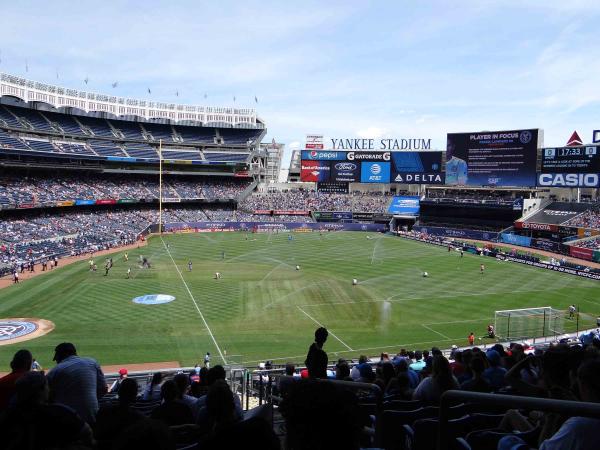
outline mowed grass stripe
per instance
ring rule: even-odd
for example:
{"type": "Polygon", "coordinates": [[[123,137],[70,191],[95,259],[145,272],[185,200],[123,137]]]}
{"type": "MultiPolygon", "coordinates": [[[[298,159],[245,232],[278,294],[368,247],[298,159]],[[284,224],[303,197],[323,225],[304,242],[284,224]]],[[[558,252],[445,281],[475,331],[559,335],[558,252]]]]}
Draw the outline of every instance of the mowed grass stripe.
{"type": "MultiPolygon", "coordinates": [[[[581,328],[594,325],[594,318],[600,315],[597,282],[516,264],[465,254],[464,258],[444,248],[386,236],[367,239],[365,233],[296,233],[290,242],[285,234],[255,234],[233,233],[164,235],[173,259],[224,353],[241,356],[235,360],[254,361],[306,354],[317,324],[297,309],[298,305],[317,321],[331,328],[336,335],[355,351],[351,352],[332,337],[325,346],[330,355],[356,356],[362,351],[391,350],[398,343],[424,343],[415,345],[448,347],[451,343],[464,344],[470,330],[481,336],[496,310],[548,306],[564,309],[574,301],[584,313],[580,320],[581,328]],[[223,280],[212,280],[215,271],[221,271],[223,280]],[[481,261],[486,265],[485,275],[478,274],[481,261]],[[188,260],[193,261],[193,272],[186,271],[188,260]],[[351,278],[358,278],[359,286],[352,286],[351,278]],[[421,277],[424,270],[430,274],[428,278],[421,277]]],[[[25,344],[46,365],[51,364],[52,350],[57,343],[65,340],[74,342],[83,354],[95,356],[104,364],[177,360],[186,365],[198,362],[206,351],[216,350],[160,240],[152,237],[148,246],[129,252],[129,263],[124,262],[122,252],[113,254],[115,266],[107,278],[102,272],[90,273],[85,261],[0,291],[0,317],[36,316],[55,321],[56,331],[25,344]],[[132,304],[132,297],[153,293],[171,294],[177,300],[166,305],[148,306],[132,304]],[[149,270],[138,268],[138,255],[148,255],[154,267],[149,270]],[[135,279],[125,280],[126,268],[131,266],[135,279]]],[[[21,345],[0,346],[0,356],[6,362],[21,345]]],[[[576,323],[569,320],[565,328],[575,330],[576,323]]],[[[96,258],[99,267],[103,266],[103,258],[96,258]]]]}

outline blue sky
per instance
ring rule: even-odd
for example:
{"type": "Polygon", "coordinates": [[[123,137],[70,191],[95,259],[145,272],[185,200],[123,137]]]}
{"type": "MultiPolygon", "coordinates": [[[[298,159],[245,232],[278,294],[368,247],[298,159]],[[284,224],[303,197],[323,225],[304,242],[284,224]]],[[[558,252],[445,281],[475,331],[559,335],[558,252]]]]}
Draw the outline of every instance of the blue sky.
{"type": "Polygon", "coordinates": [[[328,137],[390,137],[433,138],[432,147],[445,149],[445,133],[450,132],[539,127],[544,129],[546,145],[564,145],[572,130],[578,130],[585,143],[591,141],[592,129],[600,129],[600,2],[578,0],[562,1],[332,1],[328,2],[218,1],[84,1],[22,1],[3,4],[0,19],[0,71],[85,90],[84,78],[89,77],[87,89],[116,95],[183,103],[233,106],[255,107],[268,126],[268,142],[274,137],[292,149],[303,145],[306,133],[321,133],[328,137]],[[113,81],[120,81],[116,90],[111,87],[113,81]]]}

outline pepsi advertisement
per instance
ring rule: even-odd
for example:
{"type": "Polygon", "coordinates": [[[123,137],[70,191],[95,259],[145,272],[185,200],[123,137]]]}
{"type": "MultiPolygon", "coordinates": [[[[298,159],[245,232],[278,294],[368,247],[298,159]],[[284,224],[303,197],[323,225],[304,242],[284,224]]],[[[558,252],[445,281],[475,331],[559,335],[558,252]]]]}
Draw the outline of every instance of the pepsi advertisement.
{"type": "Polygon", "coordinates": [[[392,182],[407,184],[444,184],[444,179],[442,172],[442,151],[432,151],[430,152],[392,152],[392,163],[393,167],[392,182]]]}
{"type": "Polygon", "coordinates": [[[447,134],[446,169],[445,185],[453,186],[519,186],[528,187],[536,185],[536,161],[539,130],[535,129],[465,133],[451,133],[447,134]]]}

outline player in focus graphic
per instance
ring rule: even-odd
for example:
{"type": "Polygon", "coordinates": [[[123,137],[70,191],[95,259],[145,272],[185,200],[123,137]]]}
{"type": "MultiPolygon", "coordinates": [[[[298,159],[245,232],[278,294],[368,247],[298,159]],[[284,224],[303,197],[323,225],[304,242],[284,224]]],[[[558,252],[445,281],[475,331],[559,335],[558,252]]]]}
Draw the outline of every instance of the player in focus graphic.
{"type": "Polygon", "coordinates": [[[446,166],[446,176],[445,185],[466,185],[468,180],[468,167],[467,162],[460,158],[454,156],[454,144],[449,136],[447,143],[446,157],[447,159],[446,166]]]}

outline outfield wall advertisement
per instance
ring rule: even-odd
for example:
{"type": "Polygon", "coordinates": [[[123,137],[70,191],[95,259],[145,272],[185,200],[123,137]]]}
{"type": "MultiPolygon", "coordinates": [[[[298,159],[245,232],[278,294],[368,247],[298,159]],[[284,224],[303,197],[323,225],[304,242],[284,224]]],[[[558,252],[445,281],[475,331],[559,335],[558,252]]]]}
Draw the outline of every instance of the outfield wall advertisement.
{"type": "Polygon", "coordinates": [[[421,233],[438,236],[445,236],[450,238],[469,239],[492,241],[497,241],[500,233],[494,232],[487,232],[475,230],[455,229],[442,227],[420,226],[414,226],[411,230],[421,233]]]}
{"type": "Polygon", "coordinates": [[[467,133],[451,133],[447,134],[446,169],[445,185],[457,186],[463,185],[482,186],[536,186],[536,161],[539,130],[534,129],[467,133]]]}
{"type": "Polygon", "coordinates": [[[569,147],[547,148],[543,149],[542,156],[541,171],[537,176],[537,185],[543,187],[590,187],[595,188],[600,187],[600,146],[581,146],[579,147],[569,147]]]}
{"type": "Polygon", "coordinates": [[[339,223],[330,223],[298,222],[285,223],[269,222],[186,222],[184,223],[169,223],[163,225],[165,231],[169,232],[182,231],[209,232],[236,231],[248,231],[246,232],[276,230],[284,232],[289,231],[357,231],[380,232],[387,231],[388,227],[384,224],[339,223]]]}
{"type": "Polygon", "coordinates": [[[511,256],[507,256],[497,255],[496,257],[503,260],[508,261],[515,262],[532,266],[569,274],[575,275],[596,280],[600,280],[600,274],[588,272],[584,270],[579,270],[561,266],[546,263],[542,262],[538,262],[523,258],[519,257],[511,256]]]}
{"type": "Polygon", "coordinates": [[[301,181],[305,182],[334,183],[349,183],[353,182],[370,183],[434,184],[443,184],[443,175],[441,171],[442,161],[442,151],[427,151],[367,152],[312,150],[303,150],[301,154],[301,181]]]}

